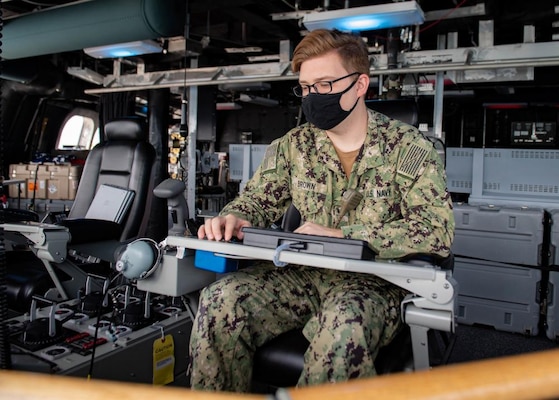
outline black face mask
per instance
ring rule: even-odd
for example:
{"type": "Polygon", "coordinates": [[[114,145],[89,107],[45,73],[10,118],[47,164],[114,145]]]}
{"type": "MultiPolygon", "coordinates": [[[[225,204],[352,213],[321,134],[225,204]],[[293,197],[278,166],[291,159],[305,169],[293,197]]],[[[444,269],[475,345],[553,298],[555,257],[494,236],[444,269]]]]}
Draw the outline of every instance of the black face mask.
{"type": "Polygon", "coordinates": [[[357,81],[356,79],[349,87],[340,93],[328,94],[309,93],[307,96],[302,98],[302,105],[303,111],[307,120],[319,128],[324,130],[328,130],[333,128],[339,124],[348,117],[356,106],[359,99],[357,99],[354,105],[347,111],[340,106],[340,98],[353,87],[357,81]]]}

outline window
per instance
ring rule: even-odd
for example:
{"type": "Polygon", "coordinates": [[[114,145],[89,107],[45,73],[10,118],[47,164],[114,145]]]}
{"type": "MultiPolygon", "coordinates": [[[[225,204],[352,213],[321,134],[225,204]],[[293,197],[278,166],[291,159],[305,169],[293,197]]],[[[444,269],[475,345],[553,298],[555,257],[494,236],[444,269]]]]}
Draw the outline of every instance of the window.
{"type": "Polygon", "coordinates": [[[63,125],[58,139],[57,150],[89,150],[95,146],[100,140],[99,130],[96,118],[90,115],[92,112],[88,110],[84,110],[88,115],[84,115],[78,111],[74,112],[70,117],[66,119],[63,125]]]}

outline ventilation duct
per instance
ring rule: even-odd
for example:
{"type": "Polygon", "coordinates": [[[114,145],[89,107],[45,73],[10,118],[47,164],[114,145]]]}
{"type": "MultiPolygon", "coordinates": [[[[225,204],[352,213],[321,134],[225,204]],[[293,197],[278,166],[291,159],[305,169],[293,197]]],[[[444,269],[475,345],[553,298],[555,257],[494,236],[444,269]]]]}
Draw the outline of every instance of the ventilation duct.
{"type": "Polygon", "coordinates": [[[184,34],[184,24],[185,8],[183,0],[93,0],[32,13],[20,17],[5,21],[2,36],[2,58],[7,59],[16,59],[83,49],[90,47],[148,39],[177,36],[184,34]]]}

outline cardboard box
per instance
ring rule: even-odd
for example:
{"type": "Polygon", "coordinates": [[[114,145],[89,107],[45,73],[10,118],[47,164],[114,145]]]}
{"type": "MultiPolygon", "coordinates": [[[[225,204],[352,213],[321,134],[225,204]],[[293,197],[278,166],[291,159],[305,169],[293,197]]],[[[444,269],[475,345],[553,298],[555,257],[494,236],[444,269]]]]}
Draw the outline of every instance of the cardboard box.
{"type": "Polygon", "coordinates": [[[8,193],[10,198],[15,199],[22,199],[27,198],[27,181],[28,180],[17,177],[12,179],[23,180],[19,183],[15,184],[10,184],[8,188],[8,193]]]}
{"type": "Polygon", "coordinates": [[[55,200],[62,200],[69,199],[69,177],[65,176],[59,176],[61,177],[49,178],[47,181],[47,198],[55,200]]]}
{"type": "Polygon", "coordinates": [[[68,187],[68,195],[67,200],[74,200],[77,192],[79,182],[83,168],[82,166],[69,166],[68,187]]]}
{"type": "Polygon", "coordinates": [[[27,180],[30,175],[28,168],[28,164],[12,164],[9,166],[10,174],[9,180],[23,180],[23,182],[16,184],[10,184],[8,190],[9,197],[14,199],[19,198],[27,198],[27,180]]]}
{"type": "Polygon", "coordinates": [[[69,176],[73,176],[79,178],[81,175],[83,168],[82,166],[77,165],[75,166],[70,166],[69,169],[69,176]]]}
{"type": "Polygon", "coordinates": [[[56,164],[52,165],[48,165],[47,170],[48,170],[49,178],[47,184],[47,198],[55,200],[58,199],[68,199],[69,174],[70,164],[56,164]]]}
{"type": "Polygon", "coordinates": [[[27,168],[29,175],[27,179],[27,197],[35,199],[47,199],[47,181],[49,177],[48,166],[45,164],[29,163],[31,164],[27,164],[27,168]]]}
{"type": "Polygon", "coordinates": [[[40,176],[42,176],[49,175],[49,171],[48,169],[49,165],[45,164],[28,164],[28,170],[31,178],[35,177],[35,175],[40,176]]]}
{"type": "Polygon", "coordinates": [[[68,181],[68,200],[74,200],[76,196],[76,193],[78,188],[79,180],[79,176],[74,176],[70,175],[68,181]]]}
{"type": "Polygon", "coordinates": [[[17,176],[24,176],[25,178],[29,177],[29,164],[25,164],[19,163],[21,164],[11,164],[10,167],[10,173],[12,178],[15,178],[17,174],[17,176]]]}
{"type": "MultiPolygon", "coordinates": [[[[76,193],[83,166],[74,166],[69,163],[61,164],[48,163],[40,164],[25,164],[21,163],[10,165],[10,179],[21,179],[25,181],[19,185],[20,194],[20,198],[50,199],[55,200],[74,200],[76,193]]],[[[12,198],[18,198],[18,185],[10,185],[9,190],[9,196],[12,198]]]]}
{"type": "Polygon", "coordinates": [[[52,178],[53,177],[56,176],[67,177],[70,175],[70,171],[71,165],[68,163],[64,164],[60,164],[50,165],[48,167],[48,172],[52,178]]]}
{"type": "Polygon", "coordinates": [[[27,190],[28,198],[43,199],[47,198],[47,175],[43,176],[37,176],[37,178],[27,178],[27,190]]]}

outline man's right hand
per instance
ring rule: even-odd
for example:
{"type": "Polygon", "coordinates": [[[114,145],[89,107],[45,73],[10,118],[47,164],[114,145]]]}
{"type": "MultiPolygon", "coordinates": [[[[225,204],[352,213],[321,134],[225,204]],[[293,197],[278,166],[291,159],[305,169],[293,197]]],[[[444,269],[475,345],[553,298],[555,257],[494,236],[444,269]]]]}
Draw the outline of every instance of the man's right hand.
{"type": "Polygon", "coordinates": [[[229,241],[234,237],[242,241],[244,235],[241,228],[246,227],[250,227],[251,223],[248,221],[231,214],[224,216],[219,216],[212,218],[206,220],[204,224],[198,230],[198,238],[219,241],[224,240],[229,241]]]}

